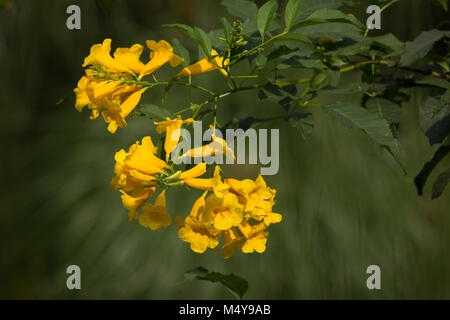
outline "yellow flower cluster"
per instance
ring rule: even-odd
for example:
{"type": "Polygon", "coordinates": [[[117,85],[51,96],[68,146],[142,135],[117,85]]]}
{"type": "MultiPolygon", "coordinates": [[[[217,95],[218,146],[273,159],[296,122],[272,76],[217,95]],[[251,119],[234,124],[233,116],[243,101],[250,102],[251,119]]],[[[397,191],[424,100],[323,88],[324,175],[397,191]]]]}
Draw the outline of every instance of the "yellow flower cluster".
{"type": "MultiPolygon", "coordinates": [[[[193,252],[202,253],[208,248],[214,248],[218,246],[223,235],[223,246],[216,252],[223,251],[224,258],[230,257],[236,249],[241,249],[244,253],[261,252],[265,251],[268,234],[265,229],[271,224],[280,222],[282,218],[280,214],[272,212],[272,208],[275,203],[274,199],[276,191],[267,186],[263,178],[259,176],[255,181],[247,179],[243,180],[229,179],[222,180],[220,173],[220,167],[216,166],[213,178],[200,178],[206,171],[206,163],[201,163],[186,171],[174,171],[171,164],[159,158],[156,154],[158,150],[154,145],[150,137],[144,137],[141,142],[137,142],[129,148],[128,152],[122,149],[115,154],[115,176],[111,182],[111,189],[120,191],[123,205],[129,212],[128,216],[129,221],[136,220],[143,226],[155,230],[169,227],[172,222],[172,217],[167,213],[165,191],[168,187],[185,185],[197,189],[206,190],[204,194],[196,201],[190,213],[184,220],[177,215],[175,222],[179,228],[178,235],[184,241],[189,243],[193,252]],[[164,189],[156,198],[153,204],[146,203],[153,195],[158,188],[164,189]]],[[[184,123],[192,123],[192,119],[183,120],[180,117],[159,122],[155,122],[158,133],[166,132],[164,148],[169,155],[179,141],[180,137],[177,133],[184,123]]],[[[226,145],[225,141],[221,140],[222,144],[213,152],[227,153],[230,149],[226,145]]]]}
{"type": "Polygon", "coordinates": [[[208,189],[213,192],[209,195],[205,192],[195,203],[190,213],[183,221],[180,217],[176,217],[176,223],[179,228],[178,236],[184,241],[190,243],[190,247],[194,252],[201,253],[205,252],[207,248],[216,248],[219,244],[222,234],[223,236],[223,244],[217,252],[222,251],[225,259],[231,257],[236,249],[241,250],[245,253],[251,253],[255,252],[261,253],[265,251],[268,233],[266,230],[271,224],[280,222],[283,218],[280,214],[272,212],[272,208],[275,203],[274,199],[276,191],[267,186],[261,175],[255,181],[248,179],[242,180],[226,179],[222,182],[220,175],[220,169],[217,165],[211,184],[208,189]]]}
{"type": "MultiPolygon", "coordinates": [[[[178,216],[175,219],[180,239],[189,243],[193,252],[202,253],[208,248],[215,248],[222,244],[216,253],[222,251],[224,258],[230,257],[236,249],[248,253],[265,251],[268,233],[267,229],[271,224],[280,222],[282,218],[280,214],[272,212],[276,191],[267,186],[261,175],[255,181],[251,180],[222,179],[220,175],[220,167],[216,166],[213,177],[201,178],[206,172],[206,163],[201,163],[186,171],[176,170],[170,155],[180,140],[180,128],[185,124],[194,123],[193,119],[182,119],[178,117],[154,123],[157,133],[166,135],[164,144],[165,160],[161,158],[162,151],[153,144],[151,137],[147,136],[133,144],[127,151],[123,149],[115,153],[114,177],[111,181],[111,189],[120,191],[123,205],[129,212],[128,217],[129,221],[137,220],[141,225],[152,230],[166,228],[172,224],[172,217],[167,213],[165,192],[168,188],[183,185],[205,191],[201,197],[195,202],[189,215],[184,219],[178,216]],[[161,190],[152,203],[147,203],[157,191],[161,190]]],[[[128,48],[118,48],[111,57],[111,39],[105,39],[102,44],[93,45],[83,64],[86,69],[75,90],[76,98],[75,108],[80,112],[86,105],[91,112],[90,119],[95,119],[101,114],[108,125],[108,130],[114,134],[119,127],[124,128],[127,124],[125,119],[137,106],[144,91],[150,87],[149,82],[141,81],[144,76],[150,75],[167,63],[174,67],[184,60],[175,54],[172,46],[165,41],[147,41],[146,45],[150,50],[150,59],[146,64],[140,60],[144,47],[138,43],[128,48]]],[[[218,70],[227,77],[229,60],[219,56],[216,51],[212,50],[210,59],[206,57],[195,63],[182,69],[176,77],[191,76],[214,70],[218,70]]],[[[204,146],[187,151],[181,157],[206,157],[217,154],[224,154],[228,157],[235,159],[235,155],[223,139],[212,135],[212,141],[204,146]]]]}
{"type": "MultiPolygon", "coordinates": [[[[85,58],[82,66],[87,68],[83,77],[79,80],[78,85],[74,90],[76,97],[75,107],[80,112],[86,105],[91,112],[90,119],[95,119],[101,114],[108,125],[108,132],[116,133],[118,127],[123,128],[127,126],[125,118],[133,111],[138,104],[144,91],[147,89],[140,80],[145,76],[150,75],[167,63],[174,67],[178,66],[184,59],[175,54],[172,46],[164,40],[159,41],[147,40],[146,44],[150,52],[150,60],[145,64],[140,60],[144,47],[139,44],[135,44],[129,48],[117,48],[111,57],[111,39],[105,39],[102,44],[96,44],[91,47],[89,56],[85,58]]],[[[230,61],[218,56],[217,51],[211,50],[212,59],[205,58],[181,70],[176,76],[191,76],[219,69],[226,76],[227,72],[223,69],[230,61]]]]}

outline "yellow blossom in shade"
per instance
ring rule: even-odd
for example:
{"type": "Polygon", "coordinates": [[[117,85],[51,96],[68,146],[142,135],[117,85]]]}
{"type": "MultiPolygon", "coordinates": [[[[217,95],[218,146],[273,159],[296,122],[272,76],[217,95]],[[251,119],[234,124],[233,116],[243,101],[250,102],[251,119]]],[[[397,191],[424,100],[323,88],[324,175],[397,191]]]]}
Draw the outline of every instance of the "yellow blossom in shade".
{"type": "Polygon", "coordinates": [[[122,149],[115,154],[115,161],[116,161],[114,169],[115,175],[111,182],[111,188],[114,190],[121,189],[127,193],[133,192],[138,193],[144,190],[143,184],[149,185],[153,183],[155,178],[154,175],[161,172],[167,165],[165,162],[155,156],[156,148],[152,142],[151,137],[144,137],[141,142],[138,141],[130,147],[128,152],[122,149]]]}
{"type": "Polygon", "coordinates": [[[214,227],[219,230],[227,230],[234,226],[238,226],[241,222],[243,218],[242,208],[239,204],[238,199],[236,195],[232,193],[227,193],[221,199],[214,194],[209,195],[206,201],[206,211],[208,215],[214,216],[214,227]]]}
{"type": "Polygon", "coordinates": [[[139,222],[142,226],[150,228],[152,230],[156,230],[162,228],[166,228],[171,225],[172,221],[171,216],[167,212],[166,208],[166,204],[165,191],[164,191],[159,194],[155,200],[154,204],[145,204],[142,208],[142,213],[139,217],[139,222]]]}
{"type": "Polygon", "coordinates": [[[111,47],[111,39],[105,39],[102,44],[96,44],[91,47],[89,56],[84,59],[83,67],[90,65],[95,65],[99,66],[102,65],[109,71],[118,73],[127,72],[131,72],[131,70],[125,65],[119,62],[110,55],[111,47]]]}
{"type": "Polygon", "coordinates": [[[191,250],[197,253],[204,253],[207,248],[215,248],[219,243],[220,231],[213,227],[213,221],[212,217],[206,214],[205,207],[205,200],[206,192],[201,197],[197,199],[193,206],[190,214],[188,215],[183,223],[178,219],[177,223],[180,227],[178,234],[180,239],[190,244],[191,250]]]}
{"type": "Polygon", "coordinates": [[[129,194],[120,189],[122,196],[121,197],[123,206],[128,210],[129,210],[128,219],[130,221],[138,219],[138,211],[147,200],[152,196],[156,189],[154,188],[147,188],[140,192],[136,194],[129,194]]]}
{"type": "Polygon", "coordinates": [[[255,251],[261,253],[265,251],[267,242],[268,232],[263,231],[268,227],[263,223],[253,226],[247,223],[244,223],[239,226],[240,230],[246,239],[246,240],[242,246],[242,252],[247,253],[252,253],[255,251]]]}
{"type": "Polygon", "coordinates": [[[168,62],[169,62],[172,67],[175,67],[185,60],[180,57],[173,52],[173,47],[167,42],[163,40],[158,42],[151,40],[147,40],[146,43],[147,47],[151,50],[150,56],[150,60],[143,68],[140,72],[139,78],[142,78],[143,76],[151,74],[158,69],[168,62]]]}
{"type": "Polygon", "coordinates": [[[180,129],[183,123],[192,123],[195,121],[191,118],[184,120],[181,119],[181,116],[179,116],[175,119],[171,119],[167,117],[165,121],[155,122],[153,123],[157,126],[156,131],[160,134],[166,131],[166,135],[164,147],[166,154],[170,154],[170,153],[175,147],[177,145],[180,138],[180,129]]]}
{"type": "Polygon", "coordinates": [[[214,48],[211,52],[211,59],[205,57],[201,60],[191,65],[186,67],[179,72],[177,76],[192,76],[204,73],[218,69],[224,76],[227,76],[227,71],[222,68],[225,67],[229,64],[229,59],[224,59],[224,57],[220,57],[217,52],[214,48]]]}
{"type": "Polygon", "coordinates": [[[239,235],[237,231],[233,228],[230,229],[223,232],[223,244],[221,248],[215,251],[216,255],[217,254],[221,252],[223,253],[223,258],[226,259],[230,258],[233,254],[234,254],[235,250],[240,250],[244,241],[245,238],[239,235]]]}
{"type": "Polygon", "coordinates": [[[236,160],[233,150],[227,145],[226,141],[219,137],[217,137],[214,133],[211,137],[212,141],[210,143],[203,146],[188,150],[187,152],[183,154],[180,158],[191,157],[191,158],[204,157],[209,157],[218,154],[225,154],[229,159],[236,160]]]}

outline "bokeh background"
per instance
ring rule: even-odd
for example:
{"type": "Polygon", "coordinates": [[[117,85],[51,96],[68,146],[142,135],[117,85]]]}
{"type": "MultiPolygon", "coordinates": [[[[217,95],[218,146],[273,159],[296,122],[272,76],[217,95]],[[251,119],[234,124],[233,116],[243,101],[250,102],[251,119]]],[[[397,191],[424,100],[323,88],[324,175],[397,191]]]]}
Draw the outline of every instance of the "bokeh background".
{"type": "MultiPolygon", "coordinates": [[[[267,182],[278,190],[275,211],[284,214],[282,223],[271,226],[267,251],[263,254],[246,255],[239,253],[226,261],[211,252],[199,255],[189,250],[189,246],[177,237],[176,226],[155,232],[128,221],[118,193],[109,190],[109,181],[113,175],[114,153],[149,134],[156,137],[152,121],[144,118],[129,121],[129,127],[110,135],[103,120],[89,121],[87,112],[78,113],[71,102],[56,105],[58,100],[72,90],[83,73],[81,64],[91,45],[109,37],[113,39],[113,48],[153,40],[179,38],[195,58],[197,52],[193,44],[181,33],[160,26],[169,23],[195,24],[207,30],[220,27],[220,16],[228,16],[218,1],[207,0],[123,1],[13,1],[0,10],[1,199],[0,228],[0,299],[186,299],[233,298],[221,285],[198,281],[184,282],[183,275],[187,270],[200,266],[224,273],[234,273],[249,280],[249,289],[245,297],[251,299],[311,299],[450,298],[450,205],[450,188],[437,200],[430,201],[430,184],[426,185],[424,197],[418,196],[412,179],[433,155],[418,122],[417,111],[430,91],[415,89],[410,102],[403,104],[400,137],[402,157],[409,175],[405,177],[396,163],[363,134],[344,127],[319,110],[315,111],[315,130],[307,140],[302,140],[298,131],[282,120],[261,124],[265,128],[280,128],[280,170],[278,175],[266,177],[267,182]],[[382,290],[369,291],[366,287],[366,268],[372,264],[380,265],[382,272],[382,290]],[[82,29],[71,31],[66,28],[66,7],[71,4],[79,4],[82,14],[82,29]],[[66,267],[72,264],[81,266],[82,290],[66,289],[66,267]]],[[[383,14],[382,33],[393,32],[400,40],[411,40],[422,31],[431,29],[448,16],[428,0],[402,0],[383,14]]],[[[256,92],[245,92],[223,99],[219,106],[219,120],[249,116],[281,114],[278,105],[256,99],[256,92]]],[[[198,193],[171,189],[168,193],[168,210],[174,215],[186,215],[198,193]]],[[[258,166],[236,166],[224,169],[226,174],[237,178],[256,177],[258,166]]],[[[169,96],[168,105],[172,112],[185,107],[187,91],[179,88],[169,96]]],[[[213,72],[198,77],[199,81],[217,88],[223,86],[221,74],[213,72]]],[[[340,100],[359,102],[360,96],[321,96],[320,102],[340,100]]],[[[155,89],[145,95],[145,102],[158,103],[161,92],[155,89]]],[[[431,182],[450,162],[447,157],[430,178],[431,182]]],[[[345,82],[357,81],[360,75],[356,72],[343,78],[345,82]]],[[[168,68],[158,72],[161,79],[170,75],[168,68]]],[[[357,15],[366,17],[362,9],[357,15]]]]}

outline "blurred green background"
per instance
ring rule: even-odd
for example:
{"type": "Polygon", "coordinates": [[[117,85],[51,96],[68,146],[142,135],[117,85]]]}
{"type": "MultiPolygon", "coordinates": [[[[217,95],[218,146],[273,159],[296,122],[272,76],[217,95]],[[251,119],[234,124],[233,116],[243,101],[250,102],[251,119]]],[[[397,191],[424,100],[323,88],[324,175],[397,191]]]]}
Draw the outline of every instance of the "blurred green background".
{"type": "MultiPolygon", "coordinates": [[[[405,177],[391,158],[362,133],[346,128],[319,110],[315,111],[315,130],[306,141],[288,122],[274,121],[260,126],[268,128],[280,128],[280,172],[265,179],[277,192],[275,211],[284,214],[282,223],[271,226],[267,251],[263,254],[246,255],[240,252],[226,261],[211,252],[199,255],[189,250],[189,245],[179,239],[174,225],[166,230],[151,231],[128,221],[118,193],[109,190],[109,181],[113,175],[114,153],[149,134],[157,137],[150,119],[130,119],[128,127],[110,135],[103,120],[89,121],[87,112],[77,113],[72,102],[56,105],[58,100],[72,90],[83,73],[81,65],[91,46],[107,37],[113,38],[113,47],[143,43],[148,39],[156,40],[178,38],[188,47],[195,58],[197,52],[192,43],[179,32],[160,27],[169,23],[193,24],[209,30],[220,26],[219,17],[228,15],[217,1],[206,0],[124,1],[43,1],[15,1],[0,10],[0,90],[2,153],[1,157],[0,272],[0,298],[21,299],[219,299],[232,297],[222,286],[203,282],[183,282],[183,273],[198,266],[224,273],[234,273],[249,280],[248,299],[311,299],[450,298],[450,218],[450,187],[438,200],[430,201],[431,183],[427,184],[424,197],[418,197],[412,179],[433,154],[418,123],[417,111],[430,91],[415,89],[410,102],[403,105],[400,138],[402,155],[409,177],[405,177]],[[82,30],[69,31],[66,27],[66,7],[71,4],[79,4],[82,15],[82,30]],[[380,265],[382,272],[382,290],[368,291],[366,268],[372,264],[380,265]],[[82,290],[66,289],[66,267],[72,264],[81,266],[82,290]]],[[[427,0],[403,0],[383,14],[382,33],[392,32],[402,40],[411,40],[422,31],[434,28],[447,14],[427,0]]],[[[256,98],[256,92],[243,92],[220,101],[218,119],[224,122],[232,117],[280,114],[279,106],[256,98]]],[[[168,211],[174,215],[187,215],[198,193],[180,190],[168,191],[168,211]]],[[[259,171],[257,166],[226,167],[226,176],[255,178],[259,171]]],[[[172,112],[185,107],[187,91],[179,88],[169,96],[168,105],[172,112]]],[[[224,85],[220,73],[213,72],[197,77],[200,82],[219,88],[224,85]]],[[[360,96],[331,96],[319,98],[321,102],[341,100],[359,102],[360,96]]],[[[159,103],[161,91],[154,89],[145,95],[145,102],[159,103]]],[[[431,182],[450,162],[447,157],[429,178],[431,182]]],[[[343,77],[345,82],[358,81],[360,74],[356,72],[343,77]]],[[[166,67],[158,73],[160,78],[168,77],[171,68],[166,67]]],[[[365,18],[363,10],[357,14],[365,18]]]]}

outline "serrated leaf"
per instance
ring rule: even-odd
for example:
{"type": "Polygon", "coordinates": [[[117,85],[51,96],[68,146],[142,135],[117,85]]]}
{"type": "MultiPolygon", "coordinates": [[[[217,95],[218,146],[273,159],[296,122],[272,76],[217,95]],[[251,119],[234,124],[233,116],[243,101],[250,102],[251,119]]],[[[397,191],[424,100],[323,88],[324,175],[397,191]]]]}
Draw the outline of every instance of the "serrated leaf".
{"type": "Polygon", "coordinates": [[[277,69],[282,70],[293,68],[303,68],[310,69],[325,70],[326,67],[320,59],[306,57],[293,56],[281,62],[277,67],[277,69]]]}
{"type": "Polygon", "coordinates": [[[185,273],[185,280],[202,280],[211,282],[215,283],[219,283],[223,285],[238,299],[242,299],[244,295],[248,289],[248,281],[233,274],[226,275],[216,272],[210,271],[202,267],[198,267],[185,273]]]}
{"type": "Polygon", "coordinates": [[[444,37],[450,37],[450,31],[431,30],[422,32],[418,37],[411,42],[406,42],[403,54],[400,61],[400,66],[408,66],[427,55],[432,48],[435,43],[444,37]]]}
{"type": "Polygon", "coordinates": [[[441,196],[441,195],[444,191],[447,185],[450,181],[450,169],[448,169],[448,170],[440,174],[436,180],[433,186],[432,191],[432,199],[435,199],[441,196]]]}
{"type": "Polygon", "coordinates": [[[176,54],[184,59],[184,60],[182,63],[183,66],[189,66],[190,64],[190,56],[189,52],[181,43],[178,39],[174,38],[172,41],[172,43],[174,50],[175,54],[176,54]]]}
{"type": "Polygon", "coordinates": [[[258,10],[257,17],[257,26],[261,36],[263,42],[266,33],[268,30],[276,14],[277,8],[278,8],[278,4],[276,0],[270,0],[261,6],[262,7],[258,10]]]}
{"type": "Polygon", "coordinates": [[[170,112],[166,109],[162,107],[156,105],[150,104],[144,104],[140,105],[140,111],[145,115],[150,118],[158,121],[162,120],[166,120],[166,117],[170,117],[172,116],[170,112]]]}
{"type": "Polygon", "coordinates": [[[432,146],[436,144],[438,145],[442,143],[448,136],[450,131],[450,106],[443,107],[440,103],[440,101],[432,97],[428,97],[424,104],[420,109],[420,124],[422,128],[429,140],[430,145],[432,146]]]}
{"type": "Polygon", "coordinates": [[[289,30],[294,23],[300,11],[300,0],[289,0],[286,6],[285,13],[285,21],[286,29],[284,30],[289,30]]]}
{"type": "Polygon", "coordinates": [[[337,119],[341,121],[345,125],[351,128],[356,128],[363,131],[373,140],[377,143],[383,146],[387,146],[394,154],[398,154],[398,148],[399,150],[398,142],[393,135],[389,125],[386,120],[381,118],[378,114],[372,113],[361,107],[356,106],[349,103],[339,102],[330,104],[324,106],[324,110],[328,112],[337,119]]]}
{"type": "Polygon", "coordinates": [[[399,106],[395,103],[389,100],[382,98],[370,98],[366,103],[366,107],[368,111],[372,113],[376,113],[382,118],[387,120],[391,124],[395,124],[400,122],[401,110],[399,106]]]}

